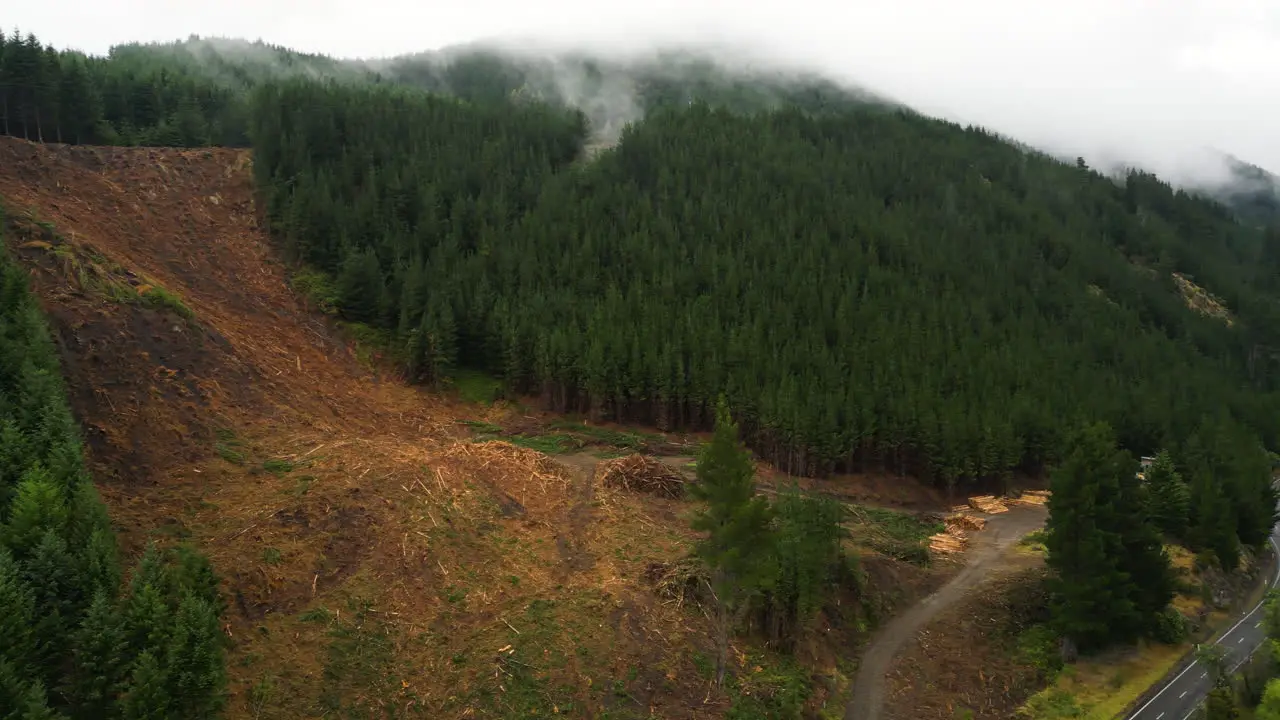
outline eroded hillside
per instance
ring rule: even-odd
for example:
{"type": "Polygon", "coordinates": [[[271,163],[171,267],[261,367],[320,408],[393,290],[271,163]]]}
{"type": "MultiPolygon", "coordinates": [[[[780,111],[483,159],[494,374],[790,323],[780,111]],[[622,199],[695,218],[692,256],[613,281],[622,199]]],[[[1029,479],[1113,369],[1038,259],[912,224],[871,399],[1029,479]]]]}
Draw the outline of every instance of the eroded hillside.
{"type": "MultiPolygon", "coordinates": [[[[690,662],[701,635],[686,616],[638,586],[647,558],[679,557],[683,525],[650,518],[663,507],[585,486],[567,469],[530,450],[455,442],[454,409],[439,399],[372,374],[297,301],[255,218],[246,153],[232,150],[169,151],[55,147],[6,141],[0,148],[0,190],[18,232],[14,240],[57,331],[76,411],[85,428],[97,477],[118,525],[135,549],[151,535],[191,540],[206,550],[223,576],[232,606],[226,614],[240,712],[268,707],[287,715],[369,704],[394,703],[461,714],[465,709],[539,703],[544,693],[560,704],[592,701],[590,687],[644,668],[634,693],[647,692],[656,701],[698,694],[699,677],[690,662]],[[504,689],[527,697],[494,700],[504,689]]],[[[698,716],[700,709],[668,710],[674,716],[698,716]]]]}
{"type": "MultiPolygon", "coordinates": [[[[396,706],[398,714],[438,717],[551,714],[687,717],[719,717],[733,698],[709,687],[706,617],[677,593],[669,570],[690,548],[687,501],[632,494],[592,482],[597,458],[581,454],[559,460],[503,442],[476,443],[460,420],[536,424],[524,409],[472,406],[405,385],[366,363],[290,290],[288,268],[277,258],[255,213],[248,153],[234,150],[174,150],[47,146],[0,139],[0,195],[8,212],[10,250],[27,266],[56,333],[75,411],[84,428],[96,477],[129,552],[150,541],[190,541],[208,553],[223,579],[233,692],[230,717],[300,717],[396,706]]],[[[936,585],[949,565],[929,571],[871,553],[863,560],[877,613],[936,585]]],[[[801,649],[807,664],[832,676],[810,701],[818,706],[843,688],[836,661],[869,626],[853,612],[830,620],[830,639],[801,649]]],[[[917,536],[868,535],[868,548],[924,542],[928,525],[917,536]]],[[[764,662],[745,644],[734,651],[741,668],[764,662]]],[[[768,681],[738,690],[768,695],[768,681]]]]}

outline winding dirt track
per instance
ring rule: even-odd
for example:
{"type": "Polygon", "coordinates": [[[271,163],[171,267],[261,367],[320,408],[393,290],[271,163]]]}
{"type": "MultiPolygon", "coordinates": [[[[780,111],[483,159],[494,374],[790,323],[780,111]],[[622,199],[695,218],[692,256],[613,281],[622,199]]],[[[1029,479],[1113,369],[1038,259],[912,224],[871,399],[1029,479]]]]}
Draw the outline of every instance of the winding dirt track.
{"type": "Polygon", "coordinates": [[[1047,515],[1042,508],[1018,505],[1011,507],[1009,512],[990,517],[986,528],[974,537],[975,542],[968,554],[968,560],[963,569],[945,585],[890,622],[873,639],[863,655],[850,700],[844,716],[845,720],[877,720],[881,717],[886,675],[892,661],[905,642],[914,636],[939,613],[958,600],[1001,564],[1005,551],[1026,535],[1042,526],[1047,515]]]}

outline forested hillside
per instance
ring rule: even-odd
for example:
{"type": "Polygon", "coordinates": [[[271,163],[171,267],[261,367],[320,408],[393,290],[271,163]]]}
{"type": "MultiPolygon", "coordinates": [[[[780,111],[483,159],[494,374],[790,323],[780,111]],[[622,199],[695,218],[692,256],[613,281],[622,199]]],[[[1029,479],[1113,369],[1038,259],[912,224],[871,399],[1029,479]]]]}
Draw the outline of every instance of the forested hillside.
{"type": "Polygon", "coordinates": [[[37,303],[27,290],[25,273],[11,262],[0,245],[0,609],[0,708],[7,718],[73,718],[212,717],[224,701],[223,641],[218,618],[223,605],[212,569],[204,557],[187,548],[149,549],[124,580],[110,519],[84,467],[79,430],[69,411],[56,354],[37,303]]]}
{"type": "Polygon", "coordinates": [[[598,136],[616,137],[625,123],[638,120],[648,111],[701,99],[743,112],[795,104],[816,110],[843,107],[872,98],[869,93],[851,91],[815,75],[764,69],[732,70],[699,53],[674,52],[636,61],[612,61],[567,52],[548,57],[502,52],[481,45],[379,60],[341,60],[262,43],[230,39],[192,37],[182,42],[116,45],[105,58],[47,47],[31,34],[0,32],[0,134],[42,141],[94,144],[197,147],[206,145],[247,146],[248,92],[265,82],[296,77],[351,83],[393,84],[478,102],[545,102],[583,110],[598,136]]]}
{"type": "Polygon", "coordinates": [[[1262,232],[1235,224],[1225,209],[1172,190],[1151,176],[1132,174],[1121,187],[1088,169],[1021,152],[988,134],[874,106],[816,117],[794,109],[744,116],[699,105],[656,113],[624,134],[619,146],[589,165],[567,169],[567,143],[582,121],[535,108],[507,109],[498,124],[485,103],[466,105],[394,91],[292,83],[266,88],[255,100],[256,165],[277,230],[300,259],[335,278],[336,301],[347,318],[390,329],[412,373],[429,381],[462,364],[501,374],[513,391],[538,391],[557,407],[664,426],[704,427],[710,401],[722,390],[741,411],[751,444],[785,469],[812,474],[879,461],[951,482],[1039,468],[1055,454],[1063,421],[1094,417],[1114,424],[1124,445],[1141,451],[1181,442],[1219,410],[1274,439],[1272,382],[1264,362],[1249,363],[1251,347],[1275,301],[1255,263],[1262,255],[1262,232]],[[1222,297],[1238,317],[1234,325],[1188,310],[1171,274],[1186,273],[1222,297]]]}

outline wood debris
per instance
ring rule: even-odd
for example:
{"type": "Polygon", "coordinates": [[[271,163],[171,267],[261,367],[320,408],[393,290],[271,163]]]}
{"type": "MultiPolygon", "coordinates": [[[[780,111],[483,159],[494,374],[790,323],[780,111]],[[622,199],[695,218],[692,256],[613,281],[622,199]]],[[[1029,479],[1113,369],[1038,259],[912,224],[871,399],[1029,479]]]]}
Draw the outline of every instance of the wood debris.
{"type": "Polygon", "coordinates": [[[929,542],[930,550],[935,553],[950,554],[956,554],[964,551],[967,545],[967,536],[962,533],[959,530],[949,531],[934,535],[929,538],[929,542]]]}
{"type": "Polygon", "coordinates": [[[976,496],[968,498],[968,503],[970,507],[981,512],[992,514],[996,514],[1003,513],[1008,511],[1008,507],[1002,499],[992,495],[986,495],[984,496],[976,496]]]}
{"type": "Polygon", "coordinates": [[[595,480],[602,486],[675,498],[683,497],[685,490],[685,479],[674,469],[659,461],[651,459],[639,454],[633,454],[626,457],[603,461],[596,467],[595,480]]]}
{"type": "Polygon", "coordinates": [[[1024,492],[1018,497],[1010,502],[1026,505],[1044,506],[1048,501],[1051,494],[1049,490],[1029,490],[1024,492]]]}
{"type": "Polygon", "coordinates": [[[986,519],[963,512],[961,513],[956,513],[945,518],[943,522],[950,529],[954,528],[960,531],[979,531],[983,529],[987,523],[986,519]]]}

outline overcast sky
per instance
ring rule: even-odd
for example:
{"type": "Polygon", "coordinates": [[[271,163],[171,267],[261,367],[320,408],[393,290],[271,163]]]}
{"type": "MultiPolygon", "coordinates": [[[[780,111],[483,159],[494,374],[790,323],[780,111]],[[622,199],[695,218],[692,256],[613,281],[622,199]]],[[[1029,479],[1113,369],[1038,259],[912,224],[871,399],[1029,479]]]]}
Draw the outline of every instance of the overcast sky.
{"type": "Polygon", "coordinates": [[[55,45],[99,53],[120,42],[174,40],[193,34],[261,39],[301,50],[351,57],[386,56],[497,36],[530,36],[610,48],[635,48],[665,41],[738,41],[870,86],[927,113],[980,124],[1047,149],[1085,155],[1096,162],[1108,157],[1131,158],[1172,176],[1184,169],[1204,170],[1200,148],[1215,147],[1280,173],[1280,0],[692,0],[448,0],[364,0],[357,2],[330,0],[45,0],[12,4],[0,16],[6,29],[17,26],[55,45]]]}

